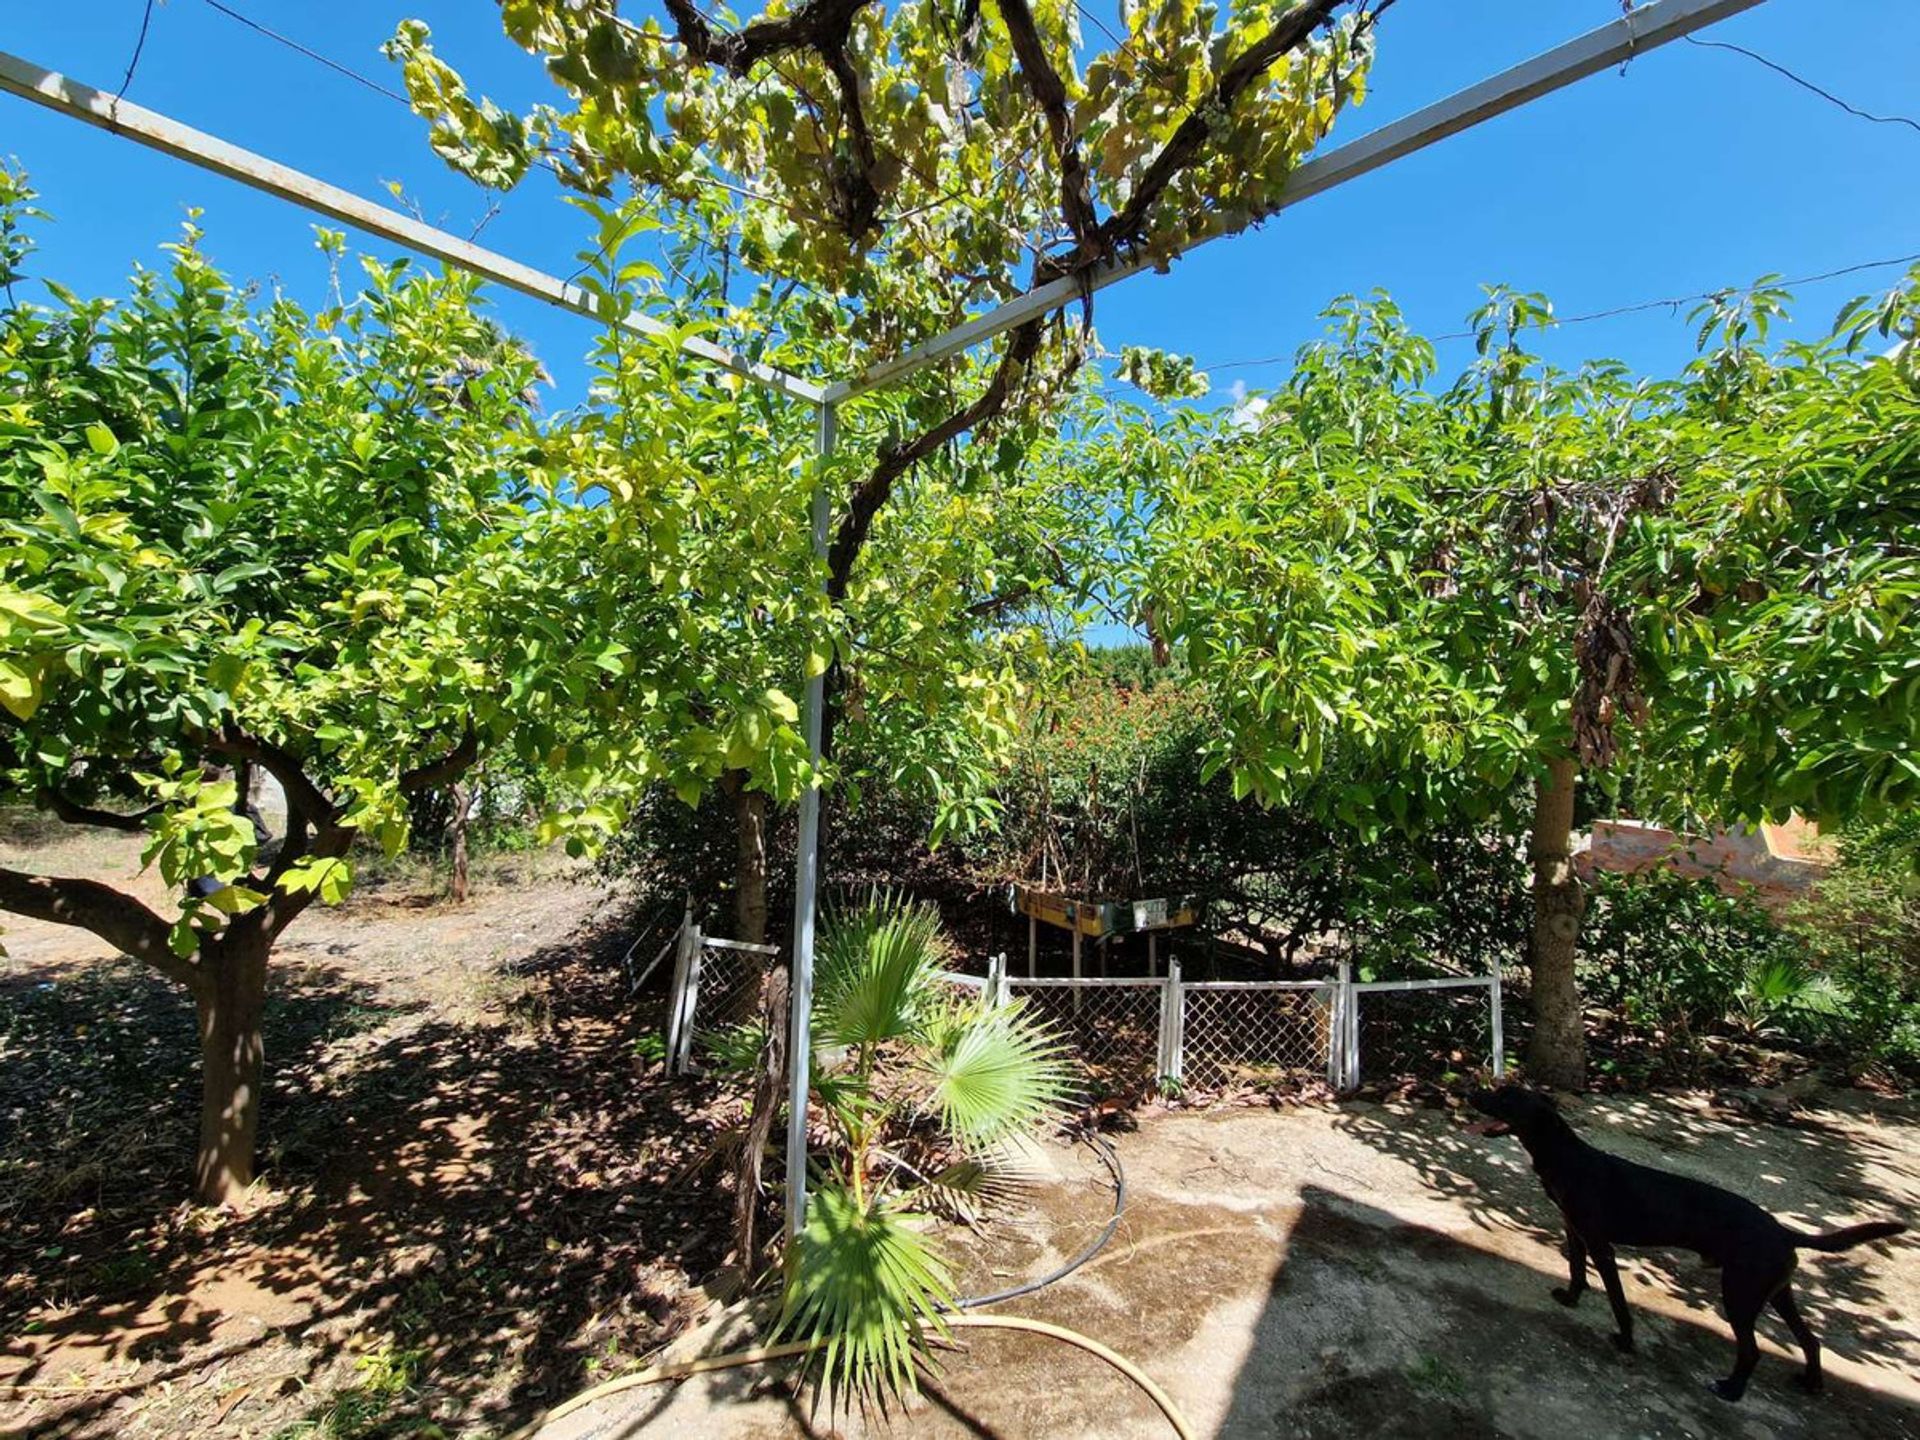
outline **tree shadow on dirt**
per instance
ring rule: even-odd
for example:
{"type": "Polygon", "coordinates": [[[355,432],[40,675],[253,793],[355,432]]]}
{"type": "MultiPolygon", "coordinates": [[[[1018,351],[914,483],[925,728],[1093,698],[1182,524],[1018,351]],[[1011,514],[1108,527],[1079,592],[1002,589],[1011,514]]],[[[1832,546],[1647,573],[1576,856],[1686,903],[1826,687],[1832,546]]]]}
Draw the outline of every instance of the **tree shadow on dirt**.
{"type": "MultiPolygon", "coordinates": [[[[9,1277],[0,1291],[0,1334],[17,1333],[36,1306],[99,1308],[160,1278],[190,1183],[201,1101],[195,1007],[187,992],[129,960],[77,969],[29,970],[0,981],[0,1269],[9,1277]]],[[[288,1125],[295,1103],[290,1091],[326,1047],[389,1016],[368,988],[315,968],[288,968],[275,975],[264,1024],[274,1079],[264,1110],[269,1146],[288,1125]]]]}
{"type": "MultiPolygon", "coordinates": [[[[1728,1122],[1673,1097],[1641,1096],[1568,1107],[1568,1118],[1587,1138],[1612,1153],[1703,1179],[1749,1196],[1789,1224],[1812,1231],[1900,1212],[1897,1197],[1877,1191],[1872,1176],[1892,1173],[1909,1193],[1920,1176],[1920,1163],[1897,1144],[1855,1127],[1844,1131],[1805,1117],[1790,1125],[1728,1122]]],[[[1369,1105],[1344,1109],[1336,1123],[1346,1134],[1410,1164],[1434,1193],[1459,1203],[1492,1244],[1536,1243],[1546,1272],[1538,1288],[1564,1283],[1563,1224],[1516,1141],[1475,1136],[1459,1116],[1415,1111],[1404,1113],[1369,1105]]],[[[1910,1373],[1920,1366],[1920,1341],[1881,1282],[1884,1264],[1871,1248],[1827,1257],[1803,1250],[1794,1284],[1801,1306],[1830,1353],[1910,1373]]],[[[1719,1275],[1689,1254],[1638,1250],[1621,1252],[1630,1305],[1650,1288],[1679,1297],[1695,1315],[1696,1332],[1712,1339],[1697,1367],[1727,1369],[1731,1353],[1730,1333],[1720,1310],[1719,1275]]],[[[1604,1297],[1595,1287],[1592,1315],[1579,1311],[1581,1332],[1596,1345],[1605,1345],[1604,1297]]],[[[1869,1409],[1886,1398],[1859,1390],[1859,1403],[1869,1409]]],[[[1920,1431],[1914,1415],[1903,1409],[1892,1419],[1920,1431]]],[[[1762,1319],[1763,1346],[1774,1323],[1770,1314],[1762,1319]]],[[[1775,1338],[1797,1354],[1783,1330],[1775,1338]]]]}
{"type": "Polygon", "coordinates": [[[1552,1278],[1510,1258],[1326,1189],[1308,1185],[1223,1424],[1220,1440],[1260,1437],[1579,1435],[1753,1434],[1883,1437],[1920,1435],[1920,1407],[1828,1374],[1825,1394],[1810,1398],[1788,1383],[1800,1366],[1763,1342],[1763,1360],[1746,1401],[1732,1408],[1706,1391],[1704,1382],[1730,1368],[1734,1348],[1725,1325],[1704,1314],[1678,1321],[1639,1312],[1639,1353],[1628,1357],[1613,1351],[1604,1298],[1595,1294],[1585,1308],[1567,1311],[1547,1298],[1552,1278]]]}
{"type": "MultiPolygon", "coordinates": [[[[597,931],[536,954],[514,968],[524,984],[504,991],[496,1023],[461,1025],[434,1018],[386,1026],[327,1053],[269,1033],[274,1092],[263,1118],[264,1182],[282,1193],[277,1203],[214,1223],[161,1223],[184,1193],[196,1094],[166,1112],[180,1163],[169,1180],[116,1199],[100,1228],[151,1252],[139,1269],[99,1275],[73,1308],[39,1320],[38,1333],[0,1348],[16,1384],[42,1378],[32,1358],[60,1341],[91,1341],[101,1362],[198,1366],[284,1338],[293,1343],[291,1370],[272,1378],[281,1389],[366,1376],[370,1354],[389,1378],[393,1414],[428,1416],[452,1433],[522,1418],[663,1343],[696,1307],[687,1284],[719,1264],[728,1202],[714,1162],[717,1134],[739,1106],[698,1081],[670,1081],[635,1056],[635,1034],[659,1025],[662,997],[629,998],[619,965],[624,931],[610,915],[597,931]]],[[[338,1039],[340,1020],[366,999],[354,987],[309,971],[306,989],[282,987],[282,1026],[311,1002],[313,1035],[338,1039]]],[[[57,1424],[42,1419],[44,1434],[105,1435],[118,1427],[111,1393],[60,1401],[57,1424]]],[[[39,1031],[43,1069],[57,1068],[51,1026],[39,1031]]],[[[49,1207],[37,1239],[73,1218],[49,1207]]],[[[163,996],[138,996],[174,1026],[163,996]]],[[[170,1070],[161,1081],[171,1097],[183,1082],[170,1070]]]]}

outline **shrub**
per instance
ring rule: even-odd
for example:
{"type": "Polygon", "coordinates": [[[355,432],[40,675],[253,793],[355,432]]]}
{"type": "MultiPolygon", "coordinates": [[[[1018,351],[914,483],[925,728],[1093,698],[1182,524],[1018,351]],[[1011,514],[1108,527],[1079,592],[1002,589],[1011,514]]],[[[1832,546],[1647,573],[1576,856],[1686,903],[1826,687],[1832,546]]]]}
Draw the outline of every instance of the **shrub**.
{"type": "Polygon", "coordinates": [[[828,1388],[867,1397],[915,1387],[914,1348],[954,1299],[949,1265],[922,1220],[943,1211],[970,1218],[1016,1177],[1006,1143],[1050,1124],[1065,1099],[1071,1076],[1056,1040],[1016,1002],[1000,1005],[987,996],[956,996],[936,978],[946,945],[932,908],[877,894],[865,903],[830,915],[820,935],[814,1014],[819,1039],[845,1058],[818,1061],[814,1085],[833,1135],[789,1269],[780,1330],[821,1344],[828,1388]]]}

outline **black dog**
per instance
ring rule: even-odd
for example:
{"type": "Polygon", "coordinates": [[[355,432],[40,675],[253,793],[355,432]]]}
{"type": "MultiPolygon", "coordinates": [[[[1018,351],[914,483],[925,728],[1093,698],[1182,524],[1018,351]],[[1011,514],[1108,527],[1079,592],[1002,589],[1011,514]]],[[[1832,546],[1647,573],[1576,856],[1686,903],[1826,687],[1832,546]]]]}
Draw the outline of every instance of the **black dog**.
{"type": "Polygon", "coordinates": [[[1483,1133],[1512,1134],[1524,1145],[1548,1195],[1560,1209],[1566,1223],[1570,1284],[1551,1293],[1562,1305],[1574,1306],[1587,1288],[1586,1263],[1590,1256],[1605,1286],[1618,1327],[1614,1344],[1623,1351],[1633,1351],[1632,1323],[1614,1258],[1615,1245],[1691,1249],[1722,1270],[1723,1301],[1738,1344],[1733,1372],[1710,1387],[1728,1402],[1740,1399],[1759,1358],[1754,1325],[1761,1309],[1770,1303],[1802,1347],[1807,1365],[1799,1383],[1811,1393],[1821,1388],[1820,1346],[1795,1304],[1790,1285],[1798,1247],[1835,1252],[1905,1231],[1899,1222],[1864,1223],[1819,1236],[1791,1229],[1745,1198],[1706,1183],[1643,1166],[1601,1151],[1581,1140],[1545,1095],[1515,1087],[1474,1092],[1469,1102],[1494,1122],[1483,1133]]]}

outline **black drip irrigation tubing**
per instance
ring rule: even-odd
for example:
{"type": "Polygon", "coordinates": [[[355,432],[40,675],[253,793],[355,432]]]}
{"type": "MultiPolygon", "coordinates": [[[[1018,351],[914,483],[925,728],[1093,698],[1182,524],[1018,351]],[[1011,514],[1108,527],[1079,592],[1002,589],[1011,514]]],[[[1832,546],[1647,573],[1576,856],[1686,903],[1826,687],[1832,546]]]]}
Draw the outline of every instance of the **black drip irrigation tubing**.
{"type": "Polygon", "coordinates": [[[1104,1249],[1116,1231],[1123,1215],[1127,1192],[1124,1170],[1112,1145],[1090,1127],[1079,1136],[1099,1155],[1114,1180],[1114,1211],[1100,1234],[1077,1256],[1043,1277],[986,1295],[960,1298],[947,1308],[953,1311],[965,1311],[999,1303],[1034,1293],[1065,1278],[1089,1262],[1104,1249]]]}

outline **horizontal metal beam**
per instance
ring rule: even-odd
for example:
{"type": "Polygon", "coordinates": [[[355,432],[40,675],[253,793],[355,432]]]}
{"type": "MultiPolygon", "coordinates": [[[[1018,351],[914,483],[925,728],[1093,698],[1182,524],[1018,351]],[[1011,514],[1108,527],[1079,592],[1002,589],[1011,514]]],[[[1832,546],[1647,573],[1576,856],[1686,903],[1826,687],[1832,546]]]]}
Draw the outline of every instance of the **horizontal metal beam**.
{"type": "MultiPolygon", "coordinates": [[[[1758,5],[1765,0],[1654,0],[1603,26],[1303,164],[1293,172],[1274,210],[1288,208],[1578,81],[1758,5]]],[[[1142,260],[1108,264],[1085,277],[1069,277],[1042,285],[862,373],[827,386],[827,400],[836,403],[871,392],[978,345],[1006,331],[1164,262],[1142,260]]],[[[1259,216],[1233,220],[1184,250],[1247,229],[1259,216]]]]}
{"type": "MultiPolygon", "coordinates": [[[[580,287],[241,148],[15,56],[0,51],[0,89],[242,183],[536,299],[653,338],[672,336],[674,328],[643,314],[602,315],[600,301],[580,287]]],[[[824,387],[696,336],[678,341],[682,351],[755,383],[816,405],[824,400],[824,387]]]]}

